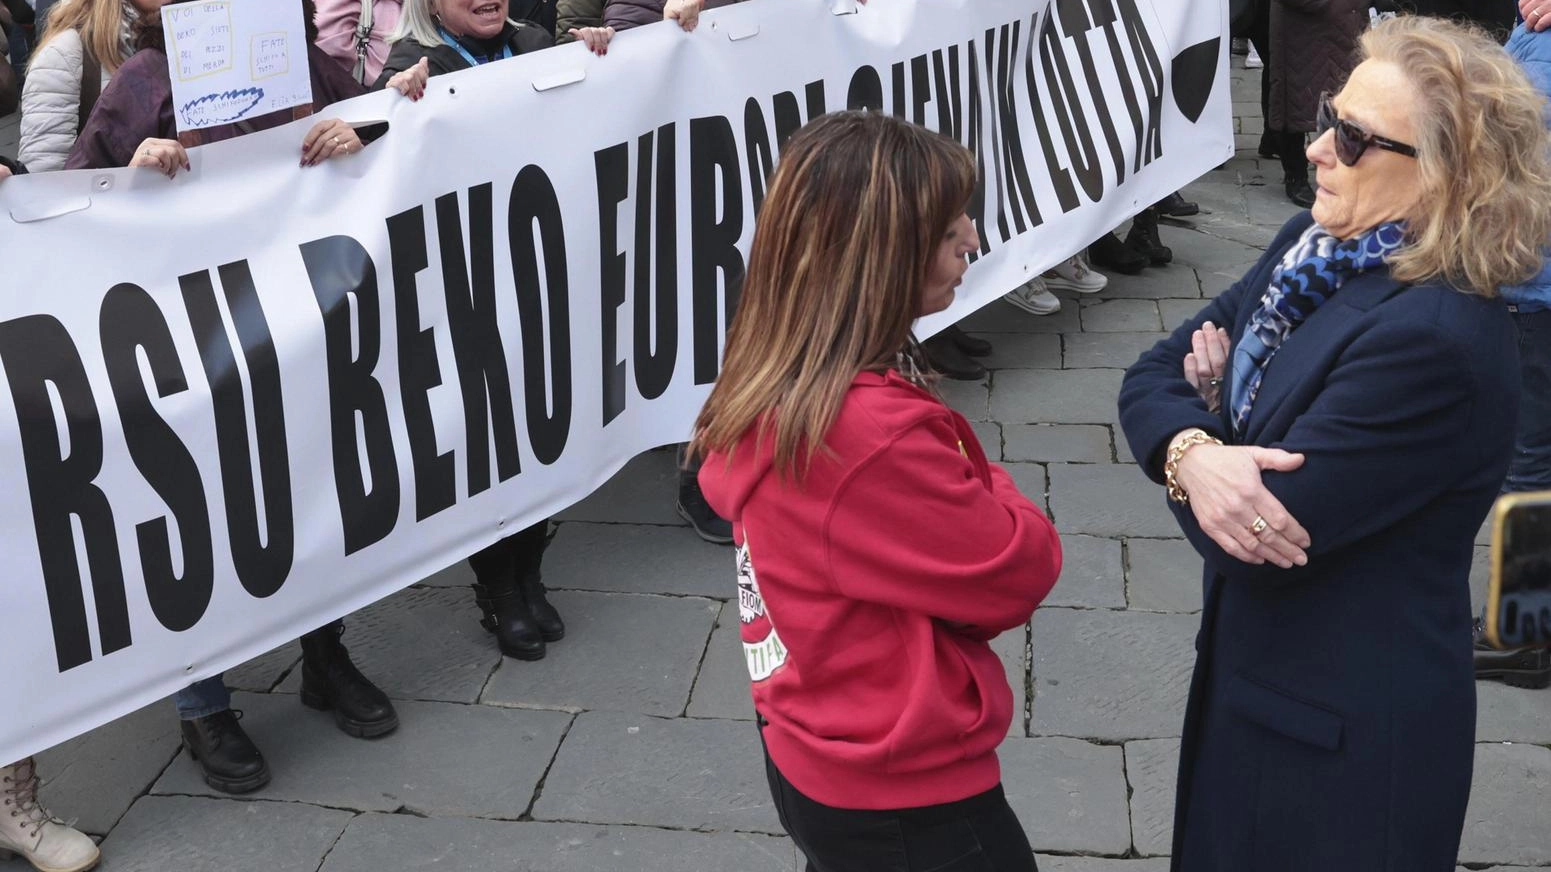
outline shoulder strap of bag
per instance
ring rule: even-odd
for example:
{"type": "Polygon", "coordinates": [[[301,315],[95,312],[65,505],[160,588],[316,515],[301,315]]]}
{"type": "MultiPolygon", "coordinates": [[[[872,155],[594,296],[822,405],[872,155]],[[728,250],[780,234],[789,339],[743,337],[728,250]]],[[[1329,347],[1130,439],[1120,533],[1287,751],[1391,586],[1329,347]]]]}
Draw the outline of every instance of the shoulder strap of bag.
{"type": "Polygon", "coordinates": [[[356,80],[364,85],[369,84],[366,79],[366,63],[368,52],[368,48],[373,27],[373,6],[374,0],[361,0],[361,11],[355,33],[355,47],[356,59],[353,69],[353,76],[356,80]]]}
{"type": "Polygon", "coordinates": [[[100,95],[102,70],[100,62],[83,41],[83,65],[78,108],[78,121],[77,136],[85,130],[86,124],[100,95]]]}

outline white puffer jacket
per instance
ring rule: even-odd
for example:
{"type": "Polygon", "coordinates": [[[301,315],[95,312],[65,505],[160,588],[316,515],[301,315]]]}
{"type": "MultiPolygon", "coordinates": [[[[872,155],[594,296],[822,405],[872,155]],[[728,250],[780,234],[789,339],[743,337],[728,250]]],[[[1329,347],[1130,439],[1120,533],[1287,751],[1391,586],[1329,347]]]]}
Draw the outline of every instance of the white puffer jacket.
{"type": "MultiPolygon", "coordinates": [[[[84,47],[78,31],[70,30],[58,34],[32,56],[23,88],[19,159],[32,172],[61,170],[78,136],[81,85],[84,63],[84,47]]],[[[104,67],[102,76],[104,89],[109,79],[109,72],[104,67]]]]}

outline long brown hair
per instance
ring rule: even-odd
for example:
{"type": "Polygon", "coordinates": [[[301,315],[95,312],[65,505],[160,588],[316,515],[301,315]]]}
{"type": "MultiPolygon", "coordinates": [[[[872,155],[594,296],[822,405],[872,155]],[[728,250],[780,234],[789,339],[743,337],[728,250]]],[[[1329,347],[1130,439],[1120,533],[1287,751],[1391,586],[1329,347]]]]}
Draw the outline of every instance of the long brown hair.
{"type": "MultiPolygon", "coordinates": [[[[47,26],[38,44],[39,49],[61,33],[72,30],[78,31],[85,50],[95,57],[102,68],[110,72],[115,71],[126,59],[124,41],[125,30],[123,0],[63,0],[49,10],[47,26]]],[[[35,48],[33,57],[38,56],[35,48]]]]}
{"type": "Polygon", "coordinates": [[[863,370],[886,370],[909,340],[911,326],[922,305],[925,282],[935,249],[971,198],[977,173],[972,154],[951,139],[884,114],[852,111],[821,116],[796,133],[784,149],[758,220],[739,308],[728,333],[722,374],[698,418],[693,452],[731,452],[752,428],[762,440],[773,432],[776,469],[789,477],[805,470],[839,412],[852,380],[863,370]]]}

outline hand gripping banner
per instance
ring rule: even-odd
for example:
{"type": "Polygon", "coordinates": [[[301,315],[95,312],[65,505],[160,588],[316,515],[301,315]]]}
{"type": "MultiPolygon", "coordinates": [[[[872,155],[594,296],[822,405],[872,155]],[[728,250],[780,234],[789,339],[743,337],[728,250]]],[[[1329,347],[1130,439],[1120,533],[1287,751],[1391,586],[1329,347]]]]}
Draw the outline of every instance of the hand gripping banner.
{"type": "Polygon", "coordinates": [[[323,117],[389,122],[389,133],[354,156],[298,169],[304,122],[193,150],[191,171],[171,180],[145,169],[19,176],[0,187],[0,545],[7,668],[0,680],[0,764],[52,746],[382,598],[584,497],[641,450],[683,440],[714,379],[767,177],[788,134],[819,113],[849,107],[894,113],[951,135],[975,152],[983,180],[970,209],[984,244],[952,309],[920,325],[927,333],[986,304],[1233,154],[1223,0],[876,0],[872,3],[756,0],[708,14],[692,35],[665,24],[623,33],[601,59],[571,45],[433,79],[420,103],[381,93],[326,108],[323,117]]]}

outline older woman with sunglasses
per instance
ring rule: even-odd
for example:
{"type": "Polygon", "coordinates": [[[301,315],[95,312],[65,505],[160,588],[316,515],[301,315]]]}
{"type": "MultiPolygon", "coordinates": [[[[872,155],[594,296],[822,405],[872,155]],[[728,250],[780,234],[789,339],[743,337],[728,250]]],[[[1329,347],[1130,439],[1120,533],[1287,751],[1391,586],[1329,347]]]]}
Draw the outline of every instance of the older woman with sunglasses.
{"type": "Polygon", "coordinates": [[[1204,609],[1182,738],[1172,860],[1175,872],[1369,872],[1380,869],[1439,872],[1453,870],[1471,788],[1475,711],[1468,576],[1475,533],[1498,491],[1511,457],[1519,394],[1514,328],[1498,289],[1534,275],[1551,228],[1551,175],[1541,97],[1507,54],[1483,35],[1437,19],[1409,17],[1383,23],[1363,35],[1363,59],[1339,94],[1325,102],[1308,156],[1318,169],[1314,209],[1291,220],[1250,273],[1134,364],[1121,387],[1120,421],[1146,474],[1163,486],[1182,531],[1204,560],[1204,609]]]}

